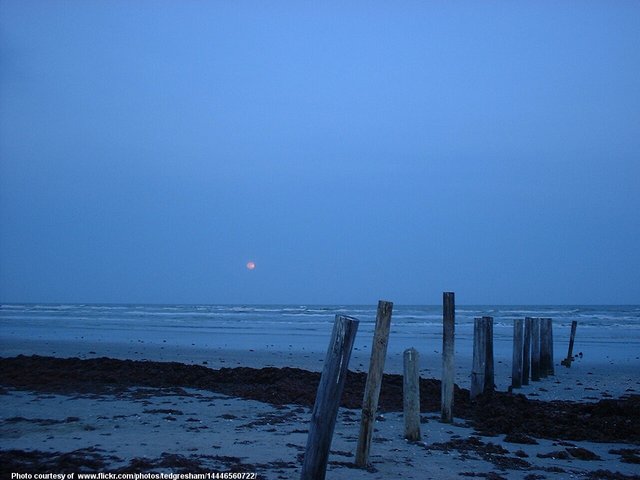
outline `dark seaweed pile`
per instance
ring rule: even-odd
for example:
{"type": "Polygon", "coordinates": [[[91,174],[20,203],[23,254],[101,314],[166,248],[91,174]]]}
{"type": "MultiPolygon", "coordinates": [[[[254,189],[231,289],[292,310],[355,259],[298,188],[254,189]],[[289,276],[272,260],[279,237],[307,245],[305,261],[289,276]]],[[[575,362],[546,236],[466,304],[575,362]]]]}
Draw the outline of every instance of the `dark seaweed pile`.
{"type": "MultiPolygon", "coordinates": [[[[202,366],[168,362],[139,361],[104,358],[82,360],[77,358],[64,359],[38,356],[19,356],[10,358],[0,358],[0,385],[4,387],[56,393],[118,393],[132,387],[180,388],[196,388],[280,405],[297,404],[309,407],[313,406],[320,373],[293,368],[224,368],[215,370],[202,366]]],[[[619,399],[605,399],[592,403],[531,400],[520,394],[497,392],[481,397],[472,403],[469,399],[469,392],[456,386],[454,394],[454,416],[468,420],[476,430],[485,435],[507,434],[512,435],[523,434],[531,437],[585,441],[640,443],[640,395],[632,395],[619,399]]],[[[402,411],[402,377],[398,375],[384,375],[379,404],[380,411],[402,411]]],[[[342,407],[358,409],[362,403],[366,374],[349,372],[342,399],[342,407]]],[[[438,412],[440,408],[440,380],[420,379],[421,412],[438,412]]]]}

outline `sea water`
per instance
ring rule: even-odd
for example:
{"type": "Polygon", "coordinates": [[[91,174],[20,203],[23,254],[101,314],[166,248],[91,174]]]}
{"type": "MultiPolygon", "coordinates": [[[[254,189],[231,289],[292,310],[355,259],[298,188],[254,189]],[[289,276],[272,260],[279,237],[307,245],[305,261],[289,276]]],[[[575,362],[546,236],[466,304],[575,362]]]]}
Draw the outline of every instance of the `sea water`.
{"type": "MultiPolygon", "coordinates": [[[[280,344],[324,348],[336,315],[348,315],[360,320],[357,344],[370,344],[376,316],[376,305],[191,305],[79,304],[2,304],[0,308],[0,339],[36,338],[43,340],[130,340],[192,344],[207,339],[206,345],[219,345],[221,341],[238,348],[280,344]]],[[[482,316],[494,317],[494,335],[496,339],[506,341],[511,337],[514,319],[528,317],[549,317],[554,320],[554,340],[564,340],[569,334],[571,322],[577,320],[579,343],[592,343],[623,344],[640,352],[640,305],[600,306],[573,305],[569,306],[501,306],[493,305],[475,306],[463,305],[456,307],[456,342],[470,342],[473,331],[473,319],[482,316]]],[[[395,305],[393,309],[391,338],[431,340],[436,345],[442,334],[442,306],[421,306],[395,305]]],[[[407,342],[390,342],[390,348],[399,347],[407,342]]]]}

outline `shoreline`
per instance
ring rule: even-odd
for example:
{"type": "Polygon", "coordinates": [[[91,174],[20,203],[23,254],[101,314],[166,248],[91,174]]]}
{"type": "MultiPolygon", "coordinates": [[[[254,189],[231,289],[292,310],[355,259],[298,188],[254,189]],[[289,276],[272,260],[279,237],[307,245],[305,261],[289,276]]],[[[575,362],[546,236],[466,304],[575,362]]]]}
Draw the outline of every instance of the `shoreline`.
{"type": "MultiPolygon", "coordinates": [[[[314,342],[302,346],[291,343],[290,339],[277,336],[262,335],[252,339],[235,339],[235,344],[222,334],[215,338],[194,338],[187,342],[178,342],[167,334],[156,338],[134,337],[125,342],[121,339],[114,341],[87,338],[69,339],[34,339],[0,334],[1,354],[6,357],[35,354],[63,358],[77,357],[83,359],[104,357],[120,359],[159,361],[173,361],[187,364],[204,365],[214,369],[228,367],[289,367],[321,372],[326,353],[327,338],[318,336],[314,342]],[[247,343],[246,347],[240,347],[241,343],[247,343]]],[[[569,369],[560,365],[562,342],[555,341],[555,375],[515,390],[531,398],[548,401],[555,400],[595,401],[601,398],[616,398],[640,392],[640,353],[626,345],[590,344],[581,343],[573,350],[575,354],[584,351],[584,356],[576,358],[569,369]]],[[[399,338],[391,338],[385,365],[385,373],[401,374],[403,370],[402,348],[397,345],[416,345],[420,355],[420,375],[424,378],[440,378],[442,364],[441,341],[418,341],[414,338],[399,338]],[[390,343],[395,339],[395,346],[390,343]]],[[[500,339],[494,342],[495,389],[506,392],[511,382],[511,342],[500,339]]],[[[455,383],[462,388],[469,388],[472,358],[469,342],[457,342],[455,356],[455,383]]],[[[366,337],[354,346],[349,367],[354,372],[365,372],[369,369],[371,340],[366,337]]]]}

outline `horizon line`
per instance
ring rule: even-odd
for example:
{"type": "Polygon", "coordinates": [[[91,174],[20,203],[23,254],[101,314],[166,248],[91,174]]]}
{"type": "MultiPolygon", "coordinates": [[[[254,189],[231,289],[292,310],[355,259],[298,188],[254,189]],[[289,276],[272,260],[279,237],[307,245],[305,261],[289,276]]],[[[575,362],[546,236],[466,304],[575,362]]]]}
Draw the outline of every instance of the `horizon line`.
{"type": "MultiPolygon", "coordinates": [[[[207,303],[201,302],[195,303],[187,302],[189,303],[173,302],[168,303],[162,302],[50,302],[18,302],[10,301],[8,302],[0,301],[0,307],[6,305],[72,305],[76,306],[83,305],[106,305],[123,306],[128,305],[151,306],[241,306],[245,307],[256,306],[295,306],[299,307],[318,306],[330,306],[341,307],[356,306],[360,307],[365,306],[373,306],[378,304],[372,303],[307,303],[303,302],[285,303],[207,303]]],[[[534,306],[547,307],[560,307],[583,306],[595,307],[600,306],[606,307],[613,306],[635,306],[640,307],[640,303],[567,303],[565,304],[555,303],[457,303],[456,306],[481,307],[491,306],[496,307],[534,306]]],[[[431,307],[440,306],[440,303],[435,304],[403,303],[384,300],[391,302],[395,306],[418,307],[431,307]]]]}

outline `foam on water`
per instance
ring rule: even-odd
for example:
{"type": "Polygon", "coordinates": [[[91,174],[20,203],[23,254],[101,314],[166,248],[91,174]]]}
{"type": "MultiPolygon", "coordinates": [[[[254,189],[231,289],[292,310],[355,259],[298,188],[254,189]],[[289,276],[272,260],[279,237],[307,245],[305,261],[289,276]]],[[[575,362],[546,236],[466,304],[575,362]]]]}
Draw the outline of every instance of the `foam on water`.
{"type": "MultiPolygon", "coordinates": [[[[65,335],[64,330],[108,331],[135,332],[139,335],[149,332],[168,332],[200,335],[204,332],[232,332],[280,334],[307,332],[311,335],[329,332],[336,314],[346,314],[360,319],[360,332],[372,332],[375,324],[376,305],[168,305],[56,304],[0,304],[0,334],[4,336],[34,334],[51,338],[65,335]]],[[[466,305],[456,308],[456,332],[460,335],[468,335],[472,332],[473,318],[483,316],[493,316],[496,337],[510,336],[514,319],[526,317],[552,317],[557,328],[556,335],[566,335],[572,320],[578,320],[580,327],[580,334],[595,338],[625,338],[630,341],[640,341],[640,306],[470,306],[466,305]]],[[[442,306],[412,306],[394,305],[391,333],[403,336],[421,335],[436,336],[442,332],[442,306]]]]}

